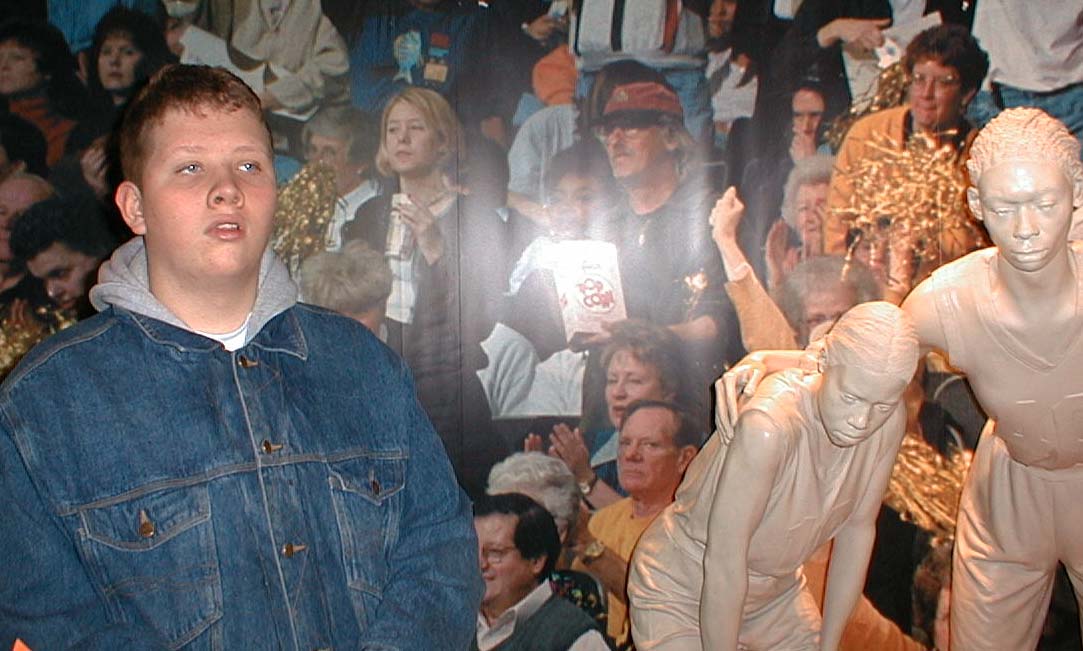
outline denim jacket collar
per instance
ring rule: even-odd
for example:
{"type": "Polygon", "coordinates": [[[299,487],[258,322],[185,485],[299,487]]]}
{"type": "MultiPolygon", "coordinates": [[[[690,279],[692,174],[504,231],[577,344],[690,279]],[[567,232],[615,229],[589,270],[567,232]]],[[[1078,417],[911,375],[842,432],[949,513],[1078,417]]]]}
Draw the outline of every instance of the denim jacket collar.
{"type": "MultiPolygon", "coordinates": [[[[162,345],[171,346],[179,352],[188,353],[207,353],[223,349],[219,342],[196,333],[189,329],[120,307],[114,307],[114,311],[118,314],[128,315],[151,341],[162,345]]],[[[279,352],[291,355],[303,360],[307,359],[309,350],[303,331],[293,310],[287,310],[269,321],[256,333],[252,333],[246,346],[252,346],[270,352],[279,352]]]]}
{"type": "MultiPolygon", "coordinates": [[[[182,345],[176,340],[162,341],[195,350],[208,346],[212,349],[219,344],[193,333],[192,329],[157,299],[150,290],[145,244],[142,237],[136,237],[117,249],[99,270],[98,282],[90,291],[90,301],[101,312],[111,306],[187,331],[204,344],[182,345]]],[[[286,268],[268,246],[261,261],[257,294],[249,325],[246,345],[252,341],[272,319],[296,303],[298,291],[286,268]]],[[[137,320],[152,339],[159,340],[155,335],[159,328],[146,328],[147,319],[137,320]]],[[[283,350],[293,350],[288,346],[283,350]]]]}

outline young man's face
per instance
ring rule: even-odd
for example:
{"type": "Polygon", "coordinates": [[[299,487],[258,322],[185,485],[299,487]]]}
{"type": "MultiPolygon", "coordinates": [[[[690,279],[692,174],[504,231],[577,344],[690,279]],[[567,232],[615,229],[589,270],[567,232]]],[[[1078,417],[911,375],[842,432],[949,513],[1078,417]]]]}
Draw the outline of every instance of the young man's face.
{"type": "Polygon", "coordinates": [[[1073,210],[1073,186],[1057,162],[1049,160],[1007,160],[985,170],[979,178],[978,187],[967,190],[972,208],[983,222],[1002,259],[1019,271],[1030,272],[1040,270],[1056,257],[1066,255],[1066,248],[1073,210]]]}
{"type": "Polygon", "coordinates": [[[51,301],[59,307],[65,309],[76,309],[84,298],[95,277],[94,273],[100,265],[100,259],[72,249],[64,243],[56,242],[26,262],[27,270],[42,282],[51,301]]]}
{"type": "Polygon", "coordinates": [[[167,112],[161,122],[148,127],[147,152],[138,188],[127,180],[118,191],[118,204],[127,223],[136,234],[145,235],[151,290],[197,291],[210,284],[226,282],[256,283],[261,258],[271,235],[276,202],[274,170],[268,135],[259,117],[243,109],[228,111],[207,107],[197,114],[175,109],[167,112]]]}

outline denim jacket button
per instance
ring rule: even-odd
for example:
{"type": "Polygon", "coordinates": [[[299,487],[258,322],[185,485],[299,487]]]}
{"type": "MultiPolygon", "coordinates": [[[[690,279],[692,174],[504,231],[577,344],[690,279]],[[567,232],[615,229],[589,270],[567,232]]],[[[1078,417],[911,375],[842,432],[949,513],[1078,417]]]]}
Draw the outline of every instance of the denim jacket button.
{"type": "Polygon", "coordinates": [[[282,547],[282,553],[285,557],[290,558],[296,554],[305,551],[308,545],[288,543],[282,547]]]}
{"type": "Polygon", "coordinates": [[[238,355],[237,360],[238,365],[246,369],[254,367],[258,365],[257,361],[253,360],[242,354],[243,355],[238,355]]]}
{"type": "Polygon", "coordinates": [[[149,517],[146,510],[141,509],[138,514],[139,525],[138,526],[138,532],[141,537],[146,538],[152,538],[156,533],[156,527],[153,521],[149,517]]]}
{"type": "Polygon", "coordinates": [[[373,478],[371,482],[371,489],[374,496],[379,496],[381,489],[381,485],[377,479],[373,478]]]}
{"type": "Polygon", "coordinates": [[[272,454],[282,449],[284,445],[272,443],[268,440],[264,440],[261,445],[262,449],[265,454],[272,454]]]}

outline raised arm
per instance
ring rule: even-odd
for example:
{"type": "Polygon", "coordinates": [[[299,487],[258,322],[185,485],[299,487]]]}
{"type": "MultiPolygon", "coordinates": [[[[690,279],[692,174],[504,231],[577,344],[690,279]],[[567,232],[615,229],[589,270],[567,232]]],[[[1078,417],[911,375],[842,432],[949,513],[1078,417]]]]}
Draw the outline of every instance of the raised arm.
{"type": "Polygon", "coordinates": [[[889,437],[884,454],[878,461],[865,491],[853,513],[836,536],[827,578],[821,634],[821,651],[837,651],[846,625],[861,595],[876,534],[875,522],[904,433],[906,420],[904,404],[900,403],[892,417],[875,436],[889,437]]]}
{"type": "Polygon", "coordinates": [[[704,562],[704,578],[700,603],[700,627],[703,648],[715,651],[736,651],[748,584],[748,552],[752,537],[764,515],[775,477],[785,453],[784,435],[767,415],[752,409],[741,416],[736,436],[729,447],[710,512],[704,562]]]}

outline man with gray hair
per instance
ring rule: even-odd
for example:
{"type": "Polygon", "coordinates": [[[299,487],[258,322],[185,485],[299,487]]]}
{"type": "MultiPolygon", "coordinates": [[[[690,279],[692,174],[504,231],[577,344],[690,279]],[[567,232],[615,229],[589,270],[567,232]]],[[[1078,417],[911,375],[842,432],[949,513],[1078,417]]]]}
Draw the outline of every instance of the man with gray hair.
{"type": "Polygon", "coordinates": [[[383,254],[372,250],[362,239],[348,242],[341,251],[320,253],[306,260],[300,269],[300,283],[303,297],[305,301],[340,313],[357,321],[379,336],[392,286],[392,274],[383,254]]]}
{"type": "Polygon", "coordinates": [[[836,256],[820,256],[805,260],[794,269],[774,292],[774,299],[796,335],[798,345],[802,347],[808,345],[817,331],[834,324],[842,314],[857,304],[881,299],[880,287],[867,267],[856,261],[847,262],[844,258],[836,256]]]}
{"type": "Polygon", "coordinates": [[[565,463],[559,459],[540,452],[520,452],[511,455],[491,468],[488,479],[487,494],[522,493],[540,503],[553,516],[562,544],[566,545],[573,540],[580,512],[581,496],[575,477],[565,463]]]}
{"type": "Polygon", "coordinates": [[[305,125],[301,134],[306,163],[321,162],[333,168],[338,200],[326,234],[325,247],[327,251],[338,251],[342,246],[342,231],[346,224],[354,220],[358,207],[377,194],[378,188],[373,172],[374,162],[379,142],[377,120],[353,106],[330,106],[320,109],[305,125]]]}

